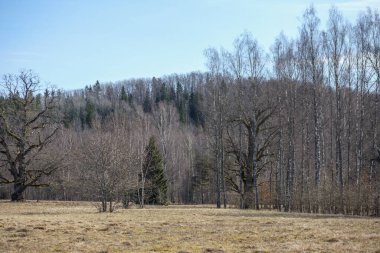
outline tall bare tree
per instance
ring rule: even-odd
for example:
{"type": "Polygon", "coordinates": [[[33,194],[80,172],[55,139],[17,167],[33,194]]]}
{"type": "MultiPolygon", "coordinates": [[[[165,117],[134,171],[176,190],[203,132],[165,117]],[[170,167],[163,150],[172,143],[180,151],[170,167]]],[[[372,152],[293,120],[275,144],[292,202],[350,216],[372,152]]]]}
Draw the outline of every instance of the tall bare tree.
{"type": "Polygon", "coordinates": [[[334,7],[329,10],[329,17],[326,35],[326,57],[329,63],[329,73],[331,73],[332,86],[335,86],[335,109],[336,113],[335,122],[335,154],[336,182],[339,187],[340,211],[342,212],[344,207],[343,200],[343,188],[344,184],[343,177],[343,172],[342,135],[344,131],[343,126],[343,112],[342,89],[344,88],[343,79],[347,57],[344,56],[347,51],[346,49],[347,33],[347,27],[340,12],[334,7]]]}
{"type": "Polygon", "coordinates": [[[16,75],[8,75],[4,76],[1,86],[0,113],[0,159],[1,163],[0,166],[6,168],[8,175],[1,173],[0,176],[1,183],[10,183],[14,185],[11,197],[12,201],[22,201],[24,198],[23,193],[29,187],[35,187],[44,186],[38,182],[42,177],[48,176],[60,167],[60,161],[51,162],[34,169],[30,164],[34,161],[42,154],[48,145],[52,142],[60,127],[60,117],[57,105],[58,98],[57,93],[53,90],[46,90],[42,96],[37,96],[40,91],[40,80],[38,76],[31,71],[22,71],[16,75]]]}
{"type": "Polygon", "coordinates": [[[314,179],[317,197],[314,207],[315,211],[320,207],[319,199],[321,175],[322,155],[322,136],[322,132],[321,128],[322,120],[320,95],[321,87],[323,84],[323,63],[321,55],[322,52],[321,47],[321,37],[319,29],[320,20],[316,15],[315,7],[311,6],[305,12],[303,16],[303,24],[301,30],[301,37],[305,40],[301,42],[304,43],[306,48],[305,55],[306,53],[306,66],[305,70],[306,72],[307,82],[313,84],[313,97],[312,101],[313,109],[314,131],[314,165],[315,175],[314,179]]]}
{"type": "Polygon", "coordinates": [[[223,109],[222,89],[223,83],[222,72],[221,74],[223,68],[222,64],[222,57],[216,49],[211,48],[204,51],[205,55],[208,59],[207,65],[208,65],[210,71],[211,77],[209,84],[210,88],[210,92],[208,95],[210,99],[210,107],[212,111],[208,114],[208,118],[211,124],[209,125],[210,129],[213,133],[213,142],[215,158],[216,180],[216,202],[217,208],[221,208],[221,197],[223,192],[224,199],[224,203],[226,203],[224,188],[224,174],[223,159],[224,155],[223,148],[223,129],[224,125],[223,118],[223,109]]]}

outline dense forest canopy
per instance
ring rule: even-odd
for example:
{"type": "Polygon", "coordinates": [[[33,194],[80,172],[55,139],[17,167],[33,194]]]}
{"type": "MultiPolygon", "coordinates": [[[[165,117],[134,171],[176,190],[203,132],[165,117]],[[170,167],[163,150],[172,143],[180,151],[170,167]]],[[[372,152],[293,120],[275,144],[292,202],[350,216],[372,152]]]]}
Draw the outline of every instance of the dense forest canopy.
{"type": "Polygon", "coordinates": [[[204,53],[209,71],[205,73],[174,74],[158,78],[125,80],[112,83],[95,82],[82,90],[41,92],[37,87],[39,82],[31,71],[7,76],[1,82],[0,112],[0,197],[20,201],[24,197],[36,199],[81,200],[102,200],[100,209],[112,211],[112,202],[137,203],[165,204],[170,203],[216,203],[217,207],[232,205],[242,208],[274,208],[287,211],[380,215],[380,104],[380,11],[369,8],[358,16],[356,23],[348,24],[337,8],[331,7],[326,27],[322,28],[314,8],[310,7],[304,12],[297,38],[289,38],[281,32],[268,53],[263,51],[254,37],[246,32],[235,39],[232,50],[209,48],[204,53]]]}

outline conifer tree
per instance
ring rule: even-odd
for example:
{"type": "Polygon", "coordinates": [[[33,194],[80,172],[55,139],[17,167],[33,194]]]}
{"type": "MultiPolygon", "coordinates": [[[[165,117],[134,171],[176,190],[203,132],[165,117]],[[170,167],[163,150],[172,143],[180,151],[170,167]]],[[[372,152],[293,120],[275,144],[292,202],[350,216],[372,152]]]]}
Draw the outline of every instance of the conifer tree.
{"type": "Polygon", "coordinates": [[[125,90],[125,88],[126,87],[122,86],[121,91],[120,100],[125,101],[127,102],[128,100],[128,96],[125,90]]]}
{"type": "Polygon", "coordinates": [[[201,99],[199,94],[195,92],[192,91],[190,95],[189,104],[189,115],[193,122],[196,126],[203,126],[204,124],[204,120],[202,112],[200,106],[201,99]]]}
{"type": "Polygon", "coordinates": [[[89,128],[92,128],[93,126],[93,121],[95,117],[95,108],[93,103],[88,99],[86,99],[85,110],[85,121],[89,128]]]}
{"type": "Polygon", "coordinates": [[[145,151],[146,154],[144,163],[143,168],[146,174],[146,180],[148,183],[146,187],[146,198],[148,203],[153,204],[163,204],[166,202],[167,188],[167,181],[164,174],[162,157],[158,148],[154,137],[151,137],[145,151]]]}
{"type": "Polygon", "coordinates": [[[175,96],[176,96],[175,100],[177,109],[179,114],[179,119],[181,123],[185,123],[186,119],[186,110],[184,94],[183,88],[180,82],[177,82],[176,88],[176,92],[175,96]]]}
{"type": "Polygon", "coordinates": [[[146,93],[143,103],[143,111],[146,113],[150,113],[152,110],[152,105],[149,92],[147,89],[146,93]]]}

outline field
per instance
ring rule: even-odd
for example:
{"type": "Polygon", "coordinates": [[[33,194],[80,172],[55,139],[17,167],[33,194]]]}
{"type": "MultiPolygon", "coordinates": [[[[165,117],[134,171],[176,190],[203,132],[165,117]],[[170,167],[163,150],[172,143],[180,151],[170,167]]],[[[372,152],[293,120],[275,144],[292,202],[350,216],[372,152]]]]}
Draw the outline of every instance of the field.
{"type": "Polygon", "coordinates": [[[119,209],[114,213],[98,213],[93,204],[85,202],[36,202],[12,203],[2,201],[0,205],[0,252],[211,252],[348,252],[380,252],[380,219],[351,217],[280,213],[272,211],[263,211],[228,209],[216,209],[210,206],[187,206],[151,207],[144,209],[119,209]]]}

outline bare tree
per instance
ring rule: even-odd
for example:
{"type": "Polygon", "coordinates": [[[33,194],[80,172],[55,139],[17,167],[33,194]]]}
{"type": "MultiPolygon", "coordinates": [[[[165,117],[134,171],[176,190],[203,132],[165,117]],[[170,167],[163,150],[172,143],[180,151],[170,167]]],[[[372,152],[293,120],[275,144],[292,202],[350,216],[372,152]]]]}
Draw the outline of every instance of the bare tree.
{"type": "Polygon", "coordinates": [[[212,138],[215,157],[216,181],[216,202],[217,208],[221,208],[221,195],[223,192],[224,198],[224,204],[226,207],[225,182],[224,175],[223,156],[224,158],[223,149],[223,128],[224,124],[223,119],[223,107],[222,92],[223,80],[221,70],[222,72],[222,61],[220,53],[216,49],[210,48],[205,51],[205,54],[208,59],[207,65],[208,65],[210,71],[211,77],[209,84],[209,106],[211,110],[209,111],[208,118],[210,123],[209,127],[212,132],[213,140],[212,138]]]}
{"type": "MultiPolygon", "coordinates": [[[[172,178],[167,176],[170,174],[171,175],[174,173],[170,170],[169,172],[169,148],[170,142],[173,137],[173,128],[175,128],[178,121],[175,109],[175,107],[164,102],[160,102],[153,110],[152,116],[153,114],[154,125],[158,132],[159,139],[163,156],[163,169],[166,174],[167,178],[172,178]]],[[[170,179],[171,185],[174,182],[170,179]]],[[[173,187],[169,190],[172,191],[173,187]]]]}
{"type": "Polygon", "coordinates": [[[339,186],[340,212],[343,212],[344,205],[343,200],[343,185],[344,187],[343,175],[342,135],[344,131],[343,126],[343,105],[342,96],[343,76],[347,57],[344,57],[346,50],[347,27],[344,23],[342,15],[336,8],[331,8],[329,14],[328,26],[326,34],[326,57],[329,63],[329,71],[332,75],[332,81],[335,88],[336,119],[335,120],[335,145],[336,153],[335,151],[336,182],[339,186]]]}
{"type": "MultiPolygon", "coordinates": [[[[289,42],[282,33],[277,40],[273,48],[274,60],[274,69],[277,78],[285,87],[285,100],[287,113],[288,147],[288,158],[286,174],[286,184],[285,193],[286,197],[285,202],[285,211],[290,211],[292,207],[293,202],[295,167],[295,124],[296,102],[296,82],[298,79],[297,70],[297,61],[294,42],[289,42]]],[[[280,136],[282,139],[282,134],[280,131],[280,136]]]]}
{"type": "Polygon", "coordinates": [[[89,131],[88,136],[82,144],[82,153],[79,158],[83,168],[85,168],[83,175],[85,182],[92,190],[89,194],[97,200],[101,202],[100,211],[104,212],[108,211],[113,212],[115,207],[114,202],[116,201],[126,177],[128,153],[124,152],[127,148],[118,146],[117,136],[112,136],[111,132],[96,131],[96,132],[89,131]]]}
{"type": "Polygon", "coordinates": [[[48,91],[47,89],[42,96],[37,95],[40,90],[40,80],[38,76],[31,71],[22,71],[17,75],[5,75],[1,84],[0,115],[0,166],[6,168],[10,175],[0,174],[0,182],[14,185],[11,197],[12,201],[21,201],[24,199],[23,192],[29,187],[35,187],[44,186],[38,182],[42,177],[51,175],[56,170],[60,167],[60,161],[57,161],[45,164],[37,168],[31,168],[31,163],[38,158],[52,141],[59,130],[61,121],[57,107],[57,94],[54,90],[48,91]]]}
{"type": "Polygon", "coordinates": [[[148,114],[144,114],[140,110],[136,126],[138,131],[134,134],[137,139],[135,141],[137,145],[137,155],[139,162],[139,171],[137,180],[138,184],[138,196],[140,207],[144,209],[145,201],[145,188],[146,178],[148,171],[147,172],[148,167],[144,167],[144,161],[146,152],[145,149],[148,143],[148,138],[152,128],[150,120],[148,114]]]}
{"type": "Polygon", "coordinates": [[[320,93],[321,87],[323,84],[323,62],[321,56],[321,45],[320,41],[321,37],[318,29],[320,21],[316,14],[314,7],[310,7],[305,12],[303,16],[304,22],[301,31],[301,38],[304,40],[300,43],[304,43],[306,48],[305,55],[306,53],[306,69],[305,67],[307,81],[313,85],[313,98],[312,103],[313,107],[314,133],[314,157],[315,183],[317,198],[314,206],[315,212],[320,208],[319,197],[322,159],[322,149],[321,145],[322,135],[321,129],[322,119],[321,110],[320,93]]]}

